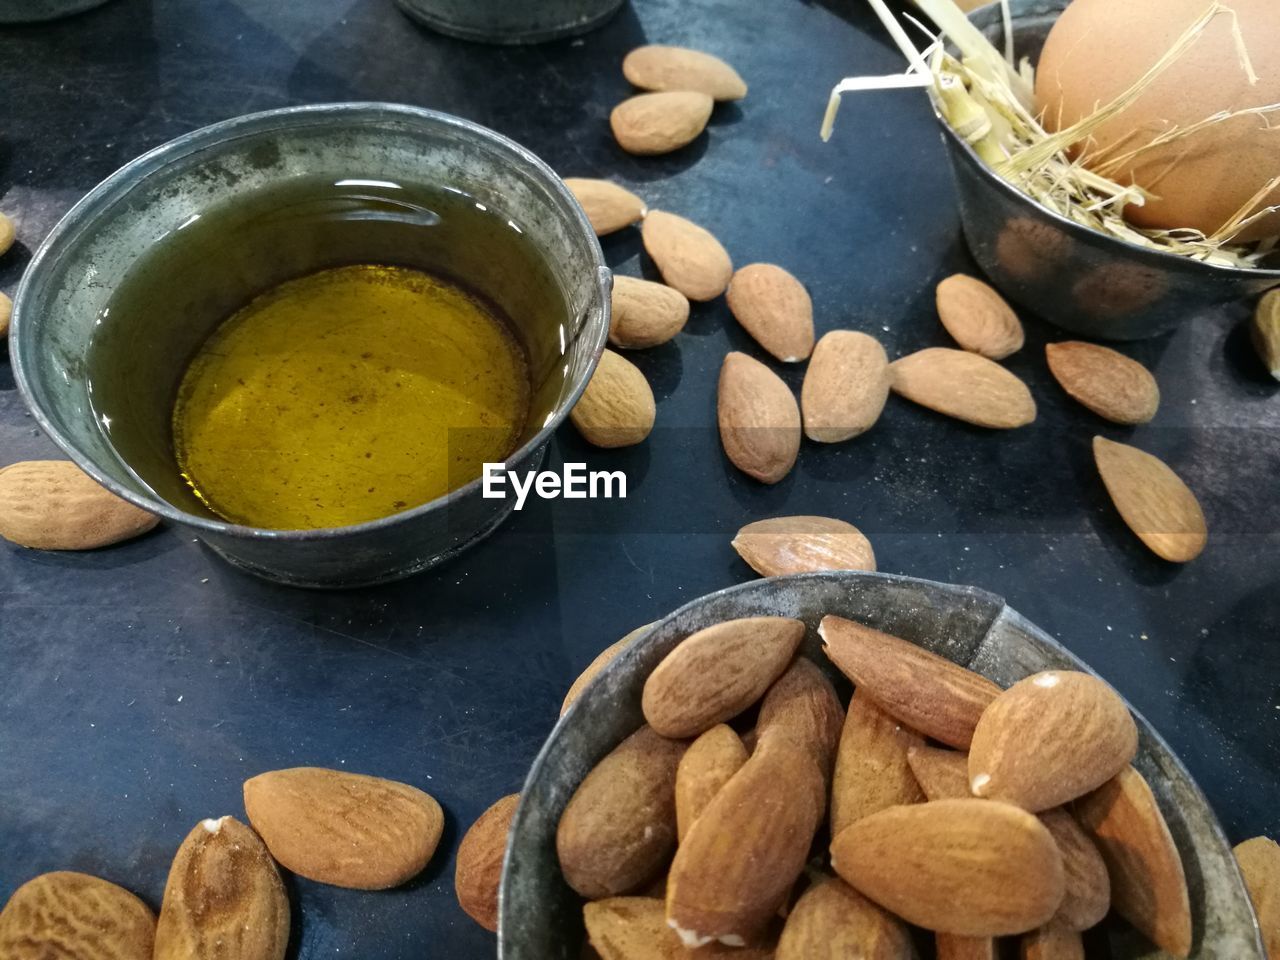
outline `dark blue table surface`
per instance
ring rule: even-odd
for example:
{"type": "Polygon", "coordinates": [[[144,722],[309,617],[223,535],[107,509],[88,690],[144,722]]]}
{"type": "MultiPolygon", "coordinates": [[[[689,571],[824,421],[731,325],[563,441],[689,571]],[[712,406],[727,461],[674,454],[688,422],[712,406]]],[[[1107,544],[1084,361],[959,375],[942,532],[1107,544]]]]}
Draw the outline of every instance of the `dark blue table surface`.
{"type": "MultiPolygon", "coordinates": [[[[627,471],[632,492],[626,503],[534,501],[489,540],[450,564],[397,585],[344,593],[300,592],[249,579],[173,528],[94,554],[35,553],[0,545],[0,900],[38,871],[80,869],[123,883],[157,907],[173,849],[197,819],[241,811],[240,783],[263,769],[311,763],[405,779],[436,795],[449,818],[440,852],[423,876],[402,890],[369,895],[292,880],[299,957],[442,958],[492,956],[494,938],[470,923],[452,899],[453,852],[461,831],[496,797],[518,788],[572,678],[606,643],[696,597],[753,575],[728,546],[734,530],[752,519],[795,512],[843,516],[872,538],[883,570],[974,585],[996,592],[1095,666],[1160,729],[1200,781],[1233,840],[1280,829],[1280,396],[1247,346],[1245,306],[1189,321],[1176,335],[1124,348],[1156,371],[1165,399],[1155,423],[1132,431],[1108,426],[1068,400],[1047,375],[1042,345],[1061,334],[1028,317],[1028,345],[1008,365],[1031,383],[1041,409],[1035,425],[1012,434],[988,434],[894,400],[873,432],[847,445],[805,445],[794,473],[772,489],[747,480],[724,461],[714,429],[715,377],[727,349],[760,354],[719,302],[695,308],[687,330],[672,344],[635,356],[658,395],[658,428],[646,445],[615,453],[590,449],[566,426],[549,458],[627,471]],[[1162,453],[1201,496],[1212,531],[1206,554],[1183,569],[1152,558],[1120,523],[1093,469],[1088,443],[1097,432],[1162,453]]],[[[448,41],[411,24],[386,0],[116,0],[97,11],[47,26],[0,28],[0,208],[18,219],[21,245],[0,261],[0,288],[11,294],[33,248],[62,213],[94,183],[143,150],[209,122],[282,104],[385,99],[443,109],[489,125],[531,147],[564,175],[608,176],[716,231],[739,264],[765,259],[789,266],[812,290],[819,330],[860,328],[881,338],[892,356],[947,342],[931,306],[937,279],[972,267],[960,237],[942,145],[923,95],[903,91],[847,100],[831,144],[816,136],[829,86],[845,74],[900,70],[899,58],[857,1],[637,0],[595,35],[518,50],[448,41]],[[606,116],[629,89],[617,68],[623,53],[644,41],[693,45],[727,56],[752,86],[742,105],[719,108],[706,137],[666,159],[630,158],[611,142],[606,116]]],[[[61,455],[33,426],[0,354],[0,462],[61,455]]],[[[606,256],[622,272],[652,274],[633,230],[605,241],[606,256]]]]}

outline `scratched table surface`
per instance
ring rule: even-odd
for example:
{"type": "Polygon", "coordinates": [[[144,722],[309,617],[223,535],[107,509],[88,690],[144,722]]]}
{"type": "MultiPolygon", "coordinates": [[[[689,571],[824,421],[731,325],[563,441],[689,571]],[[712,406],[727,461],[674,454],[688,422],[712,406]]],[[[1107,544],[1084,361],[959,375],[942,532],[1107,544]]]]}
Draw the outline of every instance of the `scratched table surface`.
{"type": "MultiPolygon", "coordinates": [[[[1166,736],[1204,788],[1233,842],[1280,826],[1280,395],[1247,345],[1245,306],[1189,320],[1175,335],[1123,348],[1156,371],[1165,397],[1155,423],[1132,431],[1106,425],[1067,399],[1046,373],[1043,345],[1063,335],[1028,316],[1028,345],[1008,365],[1033,386],[1041,412],[1034,426],[997,436],[893,399],[872,433],[837,447],[805,443],[796,470],[775,488],[748,481],[724,460],[713,425],[717,371],[727,349],[760,354],[719,301],[698,307],[675,342],[635,357],[657,394],[659,427],[646,444],[626,451],[595,451],[565,426],[547,459],[627,472],[627,501],[532,501],[489,540],[447,565],[397,584],[352,592],[303,592],[260,582],[231,568],[172,527],[115,548],[80,554],[35,553],[0,544],[0,901],[39,871],[77,868],[122,883],[157,908],[174,848],[201,817],[242,813],[242,780],[269,768],[315,764],[402,779],[432,792],[447,811],[446,835],[429,869],[405,888],[371,895],[288,879],[294,910],[293,957],[491,957],[495,940],[460,913],[453,896],[454,851],[462,830],[495,798],[518,789],[572,679],[608,642],[696,597],[754,576],[728,546],[734,530],[755,518],[798,513],[843,516],[870,535],[883,570],[979,586],[1001,595],[1110,679],[1166,736]],[[1212,532],[1205,555],[1183,568],[1147,554],[1118,519],[1091,464],[1094,434],[1134,441],[1165,456],[1202,498],[1212,532]]],[[[493,127],[530,147],[564,175],[616,177],[658,207],[688,215],[718,233],[738,263],[773,261],[789,266],[812,290],[819,330],[857,328],[880,337],[892,357],[946,341],[933,312],[933,286],[945,274],[973,268],[958,230],[950,177],[933,117],[918,91],[847,100],[832,143],[817,138],[828,87],[845,74],[896,72],[901,61],[859,2],[636,0],[589,37],[526,48],[487,47],[445,39],[408,22],[387,0],[115,0],[99,10],[49,25],[0,29],[0,208],[16,217],[21,244],[0,261],[0,288],[11,294],[33,249],[72,202],[139,152],[210,122],[275,106],[328,101],[387,100],[445,110],[493,127]],[[668,158],[630,158],[611,142],[607,112],[629,92],[617,66],[625,51],[646,42],[686,44],[725,55],[752,85],[742,105],[718,108],[706,136],[668,158]]],[[[61,455],[30,420],[0,352],[0,463],[61,455]]],[[[622,273],[653,275],[633,230],[605,240],[607,259],[622,273]]]]}

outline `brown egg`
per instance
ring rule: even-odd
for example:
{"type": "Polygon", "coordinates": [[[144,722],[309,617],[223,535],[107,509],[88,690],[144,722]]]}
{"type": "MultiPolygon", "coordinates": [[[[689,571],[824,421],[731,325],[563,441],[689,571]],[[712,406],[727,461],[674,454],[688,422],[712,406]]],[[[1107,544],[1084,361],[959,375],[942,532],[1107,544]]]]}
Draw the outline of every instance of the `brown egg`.
{"type": "MultiPolygon", "coordinates": [[[[1259,82],[1251,85],[1239,58],[1230,14],[1216,16],[1194,44],[1158,77],[1131,106],[1093,132],[1093,141],[1082,146],[1086,164],[1100,170],[1108,155],[1115,158],[1149,143],[1162,132],[1200,122],[1220,112],[1280,103],[1280,0],[1230,0],[1259,82]]],[[[1048,130],[1063,129],[1118,97],[1162,58],[1211,3],[1207,0],[1073,0],[1052,29],[1038,65],[1036,96],[1048,130]]],[[[1212,235],[1280,172],[1280,113],[1271,114],[1272,130],[1261,116],[1235,117],[1168,144],[1148,149],[1107,174],[1123,183],[1135,183],[1157,196],[1142,207],[1127,207],[1127,217],[1138,226],[1159,229],[1194,228],[1212,235]]],[[[1280,234],[1280,212],[1257,223],[1238,239],[1255,239],[1280,234]]],[[[1279,186],[1254,211],[1280,203],[1279,186]]]]}

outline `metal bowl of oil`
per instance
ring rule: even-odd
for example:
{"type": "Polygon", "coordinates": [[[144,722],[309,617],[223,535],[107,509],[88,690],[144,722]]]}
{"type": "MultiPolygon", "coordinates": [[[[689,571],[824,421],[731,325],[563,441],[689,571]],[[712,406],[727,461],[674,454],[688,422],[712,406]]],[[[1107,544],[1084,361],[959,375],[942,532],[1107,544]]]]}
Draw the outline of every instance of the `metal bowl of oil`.
{"type": "Polygon", "coordinates": [[[531,469],[593,373],[608,332],[611,277],[590,224],[561,180],[531,152],[492,131],[455,117],[404,105],[355,103],[288,108],[224,121],[163,145],[117,171],[69,211],[37,252],[15,297],[10,348],[17,382],[40,425],[88,474],[125,499],[188,529],[233,564],[272,580],[312,587],[359,586],[403,577],[441,562],[494,530],[511,511],[513,500],[483,497],[482,464],[531,469]]]}

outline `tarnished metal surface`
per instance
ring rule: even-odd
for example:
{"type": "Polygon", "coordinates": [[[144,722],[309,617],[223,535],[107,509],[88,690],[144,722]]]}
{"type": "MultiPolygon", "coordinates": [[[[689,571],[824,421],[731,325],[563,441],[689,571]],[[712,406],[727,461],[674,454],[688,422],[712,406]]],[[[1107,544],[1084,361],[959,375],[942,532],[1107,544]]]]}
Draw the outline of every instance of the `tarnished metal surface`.
{"type": "Polygon", "coordinates": [[[584,33],[596,28],[616,12],[626,0],[535,0],[531,2],[516,0],[395,0],[399,7],[414,19],[444,34],[468,40],[502,44],[536,43],[584,33]]]}

